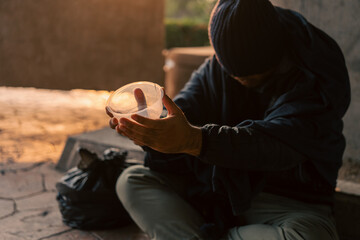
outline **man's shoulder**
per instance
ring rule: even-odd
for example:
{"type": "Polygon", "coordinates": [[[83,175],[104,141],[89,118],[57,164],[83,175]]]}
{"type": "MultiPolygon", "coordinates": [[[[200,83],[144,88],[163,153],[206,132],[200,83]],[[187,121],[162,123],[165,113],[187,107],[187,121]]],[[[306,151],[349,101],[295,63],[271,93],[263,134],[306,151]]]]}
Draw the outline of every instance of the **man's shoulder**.
{"type": "Polygon", "coordinates": [[[227,74],[226,73],[219,63],[215,55],[215,54],[211,56],[210,56],[207,58],[205,60],[199,67],[196,72],[197,74],[209,76],[207,77],[213,80],[223,76],[227,74]]]}
{"type": "Polygon", "coordinates": [[[303,23],[307,22],[307,19],[300,13],[294,10],[290,9],[283,8],[278,6],[275,6],[276,11],[280,17],[280,20],[284,20],[284,19],[296,21],[302,21],[303,23]]]}

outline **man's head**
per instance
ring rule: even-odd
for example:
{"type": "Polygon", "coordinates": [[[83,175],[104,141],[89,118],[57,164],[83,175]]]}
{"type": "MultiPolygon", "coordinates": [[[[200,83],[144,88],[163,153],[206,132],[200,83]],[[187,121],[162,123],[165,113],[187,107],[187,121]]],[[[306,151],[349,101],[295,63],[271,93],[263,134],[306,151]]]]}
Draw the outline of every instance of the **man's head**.
{"type": "Polygon", "coordinates": [[[285,35],[278,19],[278,16],[274,7],[268,0],[219,0],[213,10],[209,24],[209,39],[215,51],[217,59],[226,71],[235,78],[245,78],[250,81],[253,75],[263,76],[277,66],[283,56],[285,49],[285,35]]]}

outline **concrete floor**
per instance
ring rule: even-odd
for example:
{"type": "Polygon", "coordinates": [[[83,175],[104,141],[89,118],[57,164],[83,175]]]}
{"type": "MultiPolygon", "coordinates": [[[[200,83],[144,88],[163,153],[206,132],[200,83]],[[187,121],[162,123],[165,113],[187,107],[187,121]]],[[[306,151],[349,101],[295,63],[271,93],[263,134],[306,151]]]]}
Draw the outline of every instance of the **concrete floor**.
{"type": "Polygon", "coordinates": [[[12,240],[27,239],[25,240],[40,239],[112,240],[119,239],[133,240],[148,239],[146,235],[133,225],[118,229],[102,231],[81,231],[69,228],[63,224],[55,197],[56,193],[55,184],[64,173],[54,168],[61,154],[68,136],[98,129],[107,126],[108,118],[104,111],[104,104],[109,93],[102,91],[77,90],[67,91],[46,90],[29,88],[16,88],[0,87],[0,220],[0,239],[12,240]]]}

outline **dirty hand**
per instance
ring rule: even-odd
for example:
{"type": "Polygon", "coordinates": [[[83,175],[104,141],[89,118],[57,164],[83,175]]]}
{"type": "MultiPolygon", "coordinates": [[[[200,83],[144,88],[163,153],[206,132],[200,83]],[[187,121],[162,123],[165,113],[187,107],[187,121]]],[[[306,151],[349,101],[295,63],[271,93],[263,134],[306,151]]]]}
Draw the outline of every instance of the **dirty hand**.
{"type": "MultiPolygon", "coordinates": [[[[119,123],[114,117],[110,121],[110,126],[115,129],[121,134],[128,137],[137,145],[146,146],[163,153],[185,153],[197,156],[200,154],[202,142],[202,136],[201,129],[190,124],[187,120],[184,114],[168,96],[164,93],[163,102],[164,106],[168,109],[168,117],[161,119],[151,119],[135,114],[131,116],[132,119],[121,118],[119,123]]],[[[145,98],[142,98],[140,93],[135,93],[134,93],[139,105],[142,105],[141,100],[146,101],[145,98]]]]}

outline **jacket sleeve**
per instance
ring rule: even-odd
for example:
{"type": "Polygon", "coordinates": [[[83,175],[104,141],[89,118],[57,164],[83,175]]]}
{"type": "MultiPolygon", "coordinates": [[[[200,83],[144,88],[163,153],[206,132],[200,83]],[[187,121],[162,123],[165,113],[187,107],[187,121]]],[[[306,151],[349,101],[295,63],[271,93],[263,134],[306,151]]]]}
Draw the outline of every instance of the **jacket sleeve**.
{"type": "Polygon", "coordinates": [[[277,171],[286,170],[291,168],[306,160],[306,157],[272,136],[258,130],[254,121],[250,120],[234,127],[222,126],[212,124],[208,124],[202,127],[203,144],[200,156],[201,161],[223,167],[248,171],[277,171]]]}
{"type": "Polygon", "coordinates": [[[325,166],[329,166],[333,164],[331,159],[341,159],[342,146],[343,138],[341,133],[342,125],[342,121],[333,112],[328,110],[326,105],[319,94],[306,88],[300,91],[299,87],[295,87],[296,94],[289,92],[279,97],[277,101],[263,120],[246,120],[233,127],[210,124],[202,126],[203,145],[200,159],[205,162],[224,167],[246,170],[271,171],[286,170],[291,168],[304,161],[311,159],[316,164],[321,164],[325,166]]]}

